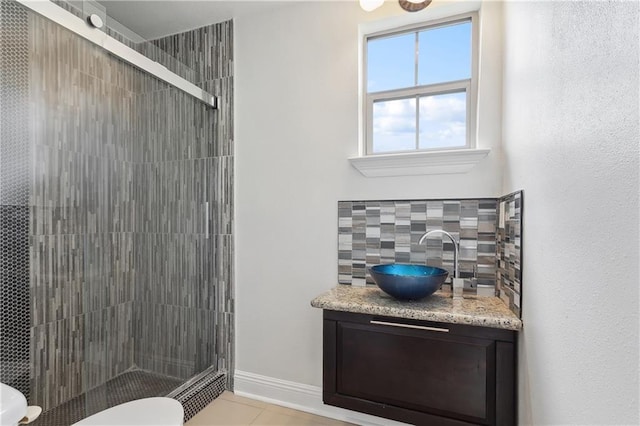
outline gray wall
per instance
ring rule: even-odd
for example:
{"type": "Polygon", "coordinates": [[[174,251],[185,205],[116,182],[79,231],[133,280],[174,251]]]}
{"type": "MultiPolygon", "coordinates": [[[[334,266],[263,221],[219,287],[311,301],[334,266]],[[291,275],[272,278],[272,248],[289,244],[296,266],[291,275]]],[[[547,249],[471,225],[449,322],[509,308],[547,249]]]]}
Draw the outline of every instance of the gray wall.
{"type": "MultiPolygon", "coordinates": [[[[2,78],[11,69],[22,70],[14,79],[22,85],[12,90],[2,90],[2,129],[23,129],[15,138],[2,138],[2,154],[20,148],[19,173],[10,175],[3,166],[2,184],[18,178],[17,187],[26,188],[23,210],[30,209],[19,227],[5,206],[3,190],[2,229],[20,229],[29,243],[20,263],[2,251],[2,262],[30,271],[30,279],[7,278],[5,266],[2,270],[2,312],[21,313],[23,331],[7,332],[3,322],[2,353],[3,377],[18,377],[30,356],[30,403],[52,408],[134,366],[185,378],[212,364],[232,370],[233,284],[232,195],[233,169],[231,119],[232,56],[208,57],[211,61],[225,60],[226,75],[210,75],[198,83],[217,95],[224,89],[220,111],[213,111],[200,102],[144,74],[58,26],[23,9],[15,3],[2,1],[2,78]],[[4,115],[6,103],[19,117],[4,115]],[[20,359],[5,369],[5,359],[20,359]],[[209,217],[205,217],[204,203],[209,202],[209,217]],[[26,66],[14,68],[18,59],[26,66]],[[5,48],[8,37],[15,44],[5,48]],[[10,20],[3,12],[11,8],[10,20]],[[205,236],[206,220],[210,233],[205,236]]],[[[207,43],[231,52],[231,23],[223,23],[204,30],[225,37],[210,37],[207,43]]]]}

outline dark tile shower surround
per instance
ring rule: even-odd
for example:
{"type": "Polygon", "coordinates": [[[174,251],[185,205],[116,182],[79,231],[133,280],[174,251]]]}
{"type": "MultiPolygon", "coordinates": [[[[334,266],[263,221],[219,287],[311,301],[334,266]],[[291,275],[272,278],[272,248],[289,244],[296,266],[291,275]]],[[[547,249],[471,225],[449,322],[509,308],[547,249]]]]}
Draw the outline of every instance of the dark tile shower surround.
{"type": "Polygon", "coordinates": [[[30,334],[29,275],[29,164],[30,159],[29,130],[23,123],[29,112],[28,103],[29,88],[28,17],[16,3],[0,0],[0,119],[2,123],[0,127],[0,381],[16,388],[28,397],[30,380],[29,339],[30,334]]]}
{"type": "MultiPolygon", "coordinates": [[[[136,366],[159,374],[185,379],[211,365],[221,370],[233,371],[233,186],[233,91],[232,22],[226,22],[170,37],[172,43],[154,50],[148,42],[138,50],[153,49],[157,60],[165,62],[220,99],[220,109],[213,112],[202,103],[123,62],[11,0],[0,0],[2,138],[0,145],[2,152],[2,335],[0,341],[2,380],[30,395],[29,402],[49,410],[136,366]],[[197,73],[172,57],[185,49],[203,60],[197,73]],[[6,197],[17,191],[24,196],[18,201],[6,197]],[[5,263],[16,270],[7,276],[5,263]],[[189,46],[178,42],[183,38],[190,39],[189,46]]],[[[232,375],[227,375],[227,387],[232,387],[232,375]]]]}
{"type": "Polygon", "coordinates": [[[520,280],[521,250],[521,208],[522,192],[517,192],[501,198],[479,199],[352,201],[342,201],[338,203],[338,279],[340,284],[364,286],[375,285],[366,268],[379,263],[398,263],[427,264],[444,268],[453,273],[454,247],[448,238],[436,235],[427,239],[426,243],[418,244],[420,238],[427,230],[444,229],[460,239],[460,276],[464,278],[477,277],[477,286],[465,285],[464,293],[485,296],[501,296],[516,315],[520,315],[521,284],[520,280]]]}

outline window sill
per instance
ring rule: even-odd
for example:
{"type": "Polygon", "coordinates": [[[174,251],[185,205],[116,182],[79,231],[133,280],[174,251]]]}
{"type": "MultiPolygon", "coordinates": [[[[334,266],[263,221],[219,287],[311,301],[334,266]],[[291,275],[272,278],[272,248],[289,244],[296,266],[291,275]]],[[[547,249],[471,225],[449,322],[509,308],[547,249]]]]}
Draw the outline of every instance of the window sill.
{"type": "Polygon", "coordinates": [[[366,177],[410,176],[421,175],[450,174],[459,174],[466,173],[490,153],[490,149],[461,149],[459,150],[420,152],[363,156],[349,158],[350,164],[366,177]]]}

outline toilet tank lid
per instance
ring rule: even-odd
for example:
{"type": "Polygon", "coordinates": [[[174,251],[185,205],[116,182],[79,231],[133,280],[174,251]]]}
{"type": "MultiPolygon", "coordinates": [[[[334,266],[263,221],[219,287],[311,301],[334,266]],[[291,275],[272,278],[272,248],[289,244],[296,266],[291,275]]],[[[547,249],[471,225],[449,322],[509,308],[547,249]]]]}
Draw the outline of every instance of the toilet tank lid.
{"type": "Polygon", "coordinates": [[[2,383],[0,383],[0,425],[15,425],[27,414],[27,402],[25,397],[21,392],[10,386],[2,383]]]}

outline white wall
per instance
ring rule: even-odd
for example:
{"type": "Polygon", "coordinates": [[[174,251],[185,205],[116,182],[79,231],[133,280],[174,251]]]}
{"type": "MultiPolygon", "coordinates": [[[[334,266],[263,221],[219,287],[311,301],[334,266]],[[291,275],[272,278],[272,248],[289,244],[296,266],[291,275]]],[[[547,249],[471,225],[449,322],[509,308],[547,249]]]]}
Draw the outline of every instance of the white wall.
{"type": "Polygon", "coordinates": [[[639,18],[637,2],[509,2],[504,7],[504,115],[505,191],[524,189],[523,331],[520,342],[520,419],[525,424],[639,424],[638,390],[639,206],[638,154],[639,132],[639,18]]]}
{"type": "Polygon", "coordinates": [[[346,160],[358,153],[358,23],[400,12],[397,2],[390,2],[374,14],[362,12],[356,2],[301,2],[267,13],[241,17],[235,21],[236,87],[236,287],[237,306],[236,369],[243,371],[316,386],[321,386],[321,311],[311,308],[309,303],[312,298],[337,284],[337,200],[498,196],[502,185],[500,144],[501,84],[501,29],[499,4],[490,4],[482,15],[483,37],[483,82],[479,90],[482,112],[478,138],[480,147],[492,147],[492,153],[467,175],[381,178],[363,178],[346,160]]]}

